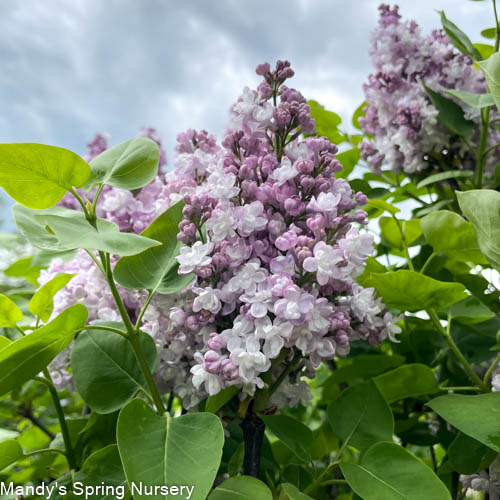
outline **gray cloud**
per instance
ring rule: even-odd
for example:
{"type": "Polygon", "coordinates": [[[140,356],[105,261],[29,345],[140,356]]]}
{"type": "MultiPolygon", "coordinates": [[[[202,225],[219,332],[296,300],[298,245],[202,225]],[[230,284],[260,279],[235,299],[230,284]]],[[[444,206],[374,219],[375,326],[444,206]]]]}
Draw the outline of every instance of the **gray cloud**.
{"type": "MultiPolygon", "coordinates": [[[[109,132],[114,143],[134,136],[142,124],[157,127],[165,141],[169,160],[173,155],[176,134],[187,128],[204,128],[221,136],[227,118],[227,109],[245,85],[254,86],[258,80],[253,70],[258,63],[283,58],[291,60],[296,73],[293,84],[309,98],[314,98],[347,118],[363,99],[361,85],[371,70],[368,52],[370,32],[377,22],[377,0],[216,0],[71,0],[1,0],[0,5],[0,56],[2,63],[0,78],[0,142],[32,141],[60,145],[81,153],[96,131],[109,132]]],[[[426,32],[440,25],[436,10],[442,9],[477,42],[481,29],[492,23],[489,2],[445,0],[400,0],[403,16],[415,18],[426,32]]]]}

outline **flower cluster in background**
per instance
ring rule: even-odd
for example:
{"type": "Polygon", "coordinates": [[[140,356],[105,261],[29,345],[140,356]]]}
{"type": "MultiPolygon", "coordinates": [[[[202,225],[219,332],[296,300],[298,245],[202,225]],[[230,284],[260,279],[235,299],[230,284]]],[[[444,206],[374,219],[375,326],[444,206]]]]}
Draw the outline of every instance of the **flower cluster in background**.
{"type": "MultiPolygon", "coordinates": [[[[361,145],[363,157],[376,172],[384,165],[395,171],[413,174],[431,167],[439,168],[443,162],[451,168],[474,169],[474,152],[440,123],[437,110],[431,102],[423,84],[451,99],[444,89],[454,89],[483,94],[486,90],[485,79],[481,72],[475,68],[471,59],[454,48],[443,30],[435,30],[428,36],[423,35],[414,20],[403,21],[396,6],[380,5],[379,25],[372,34],[370,51],[375,70],[364,87],[366,102],[366,117],[359,119],[364,131],[374,137],[371,141],[364,141],[361,145]]],[[[460,101],[455,101],[464,108],[466,118],[473,120],[477,126],[475,134],[470,138],[473,144],[478,142],[480,117],[479,109],[472,108],[460,101]]],[[[492,155],[487,159],[486,172],[491,171],[498,158],[492,155]]],[[[497,143],[500,138],[499,133],[492,128],[489,145],[497,143]]]]}
{"type": "MultiPolygon", "coordinates": [[[[273,395],[273,404],[292,406],[308,400],[308,387],[297,374],[310,374],[323,361],[348,354],[352,340],[364,340],[375,346],[401,332],[394,318],[371,288],[363,288],[355,282],[372,250],[372,237],[357,228],[366,223],[366,213],[358,207],[367,202],[365,195],[353,192],[347,181],[334,175],[342,168],[336,157],[337,147],[324,138],[303,136],[315,132],[309,106],[301,93],[283,84],[294,74],[287,61],[279,61],[273,71],[268,64],[259,65],[256,73],[264,78],[256,90],[246,89],[231,109],[230,123],[220,147],[209,133],[189,130],[179,136],[174,170],[160,175],[137,194],[110,187],[102,192],[97,215],[117,223],[122,230],[141,232],[155,217],[181,199],[185,204],[177,238],[184,244],[177,259],[180,274],[195,273],[194,282],[179,294],[156,296],[146,314],[144,328],[156,339],[161,361],[156,377],[162,389],[181,397],[187,408],[233,384],[243,389],[243,394],[251,394],[269,382],[263,374],[279,375],[289,362],[296,368],[273,395]]],[[[42,277],[42,283],[59,271],[79,274],[56,297],[56,313],[76,301],[88,306],[91,320],[119,320],[109,291],[90,258],[82,251],[73,262],[55,261],[42,277]]],[[[145,298],[142,293],[120,289],[131,316],[136,315],[145,298]]],[[[63,355],[51,366],[62,386],[70,381],[63,355]]],[[[89,144],[91,157],[107,147],[107,138],[100,135],[89,144]]],[[[148,136],[155,137],[154,131],[148,128],[148,136]]]]}

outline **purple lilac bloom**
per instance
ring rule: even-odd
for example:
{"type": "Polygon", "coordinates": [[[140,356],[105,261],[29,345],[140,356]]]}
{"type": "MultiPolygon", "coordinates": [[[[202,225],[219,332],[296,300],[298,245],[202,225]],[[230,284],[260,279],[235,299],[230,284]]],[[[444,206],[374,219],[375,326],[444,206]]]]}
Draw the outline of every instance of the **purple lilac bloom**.
{"type": "MultiPolygon", "coordinates": [[[[402,20],[397,8],[382,4],[379,8],[380,13],[379,24],[372,34],[370,52],[375,70],[363,87],[367,105],[365,109],[366,117],[359,120],[365,132],[373,137],[361,144],[362,156],[374,171],[380,172],[383,164],[397,173],[402,171],[408,174],[414,174],[433,167],[433,158],[440,154],[451,168],[474,169],[474,153],[460,140],[441,124],[436,108],[432,105],[423,84],[450,99],[445,89],[456,89],[483,94],[486,90],[485,79],[480,71],[475,69],[471,59],[454,48],[443,30],[435,30],[429,35],[423,35],[414,20],[402,20]]],[[[464,109],[466,118],[473,120],[477,126],[471,141],[474,145],[479,141],[480,111],[454,99],[464,109]]],[[[498,160],[493,154],[487,159],[486,172],[491,171],[498,160]]],[[[500,137],[497,131],[492,128],[490,140],[491,144],[497,143],[500,137]]]]}
{"type": "MultiPolygon", "coordinates": [[[[283,84],[294,74],[288,61],[278,61],[274,70],[267,64],[260,65],[256,72],[264,78],[256,90],[247,89],[231,108],[230,121],[220,147],[208,132],[189,131],[179,135],[174,169],[159,176],[137,194],[113,188],[103,191],[98,208],[99,215],[118,224],[122,230],[138,233],[167,208],[182,199],[185,204],[177,238],[183,243],[178,258],[180,274],[194,273],[196,277],[190,286],[175,295],[157,295],[146,313],[144,328],[157,342],[161,360],[156,379],[164,393],[172,391],[189,407],[229,386],[237,386],[248,396],[267,385],[262,375],[271,369],[276,377],[283,369],[282,363],[300,357],[296,368],[273,396],[272,403],[278,406],[306,403],[309,397],[308,385],[299,377],[311,374],[320,363],[349,353],[350,341],[363,339],[376,346],[387,338],[394,340],[400,329],[372,288],[364,289],[355,282],[372,250],[372,237],[357,227],[366,223],[366,214],[358,207],[367,201],[365,196],[352,190],[347,181],[333,175],[342,169],[336,157],[337,147],[324,137],[302,137],[315,131],[309,107],[301,93],[283,84]]],[[[88,256],[82,252],[69,264],[54,262],[41,281],[61,271],[78,272],[78,277],[56,296],[56,312],[76,301],[90,305],[90,321],[118,318],[110,294],[88,256]]],[[[145,298],[144,293],[122,290],[126,304],[132,315],[137,314],[145,298]]],[[[64,359],[53,367],[64,372],[64,359]]]]}

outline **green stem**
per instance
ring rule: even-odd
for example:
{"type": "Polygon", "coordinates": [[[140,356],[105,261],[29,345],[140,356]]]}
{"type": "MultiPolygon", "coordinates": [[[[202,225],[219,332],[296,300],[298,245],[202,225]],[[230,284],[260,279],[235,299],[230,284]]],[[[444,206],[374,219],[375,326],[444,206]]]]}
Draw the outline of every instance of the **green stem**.
{"type": "Polygon", "coordinates": [[[401,222],[394,214],[392,216],[396,223],[398,227],[401,236],[402,242],[407,260],[409,269],[414,272],[414,266],[409,254],[408,245],[401,222]]]}
{"type": "Polygon", "coordinates": [[[279,376],[270,388],[269,391],[269,396],[270,398],[289,374],[297,365],[301,358],[300,355],[296,355],[279,376]]]}
{"type": "Polygon", "coordinates": [[[438,331],[447,343],[449,347],[454,354],[473,383],[483,392],[490,392],[487,386],[474,371],[457,346],[450,335],[449,328],[451,321],[450,317],[448,323],[448,328],[445,330],[441,324],[438,315],[434,309],[428,309],[426,311],[438,331]]]}
{"type": "Polygon", "coordinates": [[[127,311],[116,286],[111,267],[110,256],[107,252],[104,256],[104,260],[103,264],[106,270],[105,276],[117,307],[127,332],[127,337],[133,349],[145,379],[158,412],[161,416],[165,413],[165,409],[164,405],[153,378],[140,343],[139,331],[133,326],[127,311]]]}
{"type": "Polygon", "coordinates": [[[493,6],[494,14],[496,25],[496,34],[494,50],[496,52],[498,52],[500,44],[500,24],[496,6],[496,0],[493,0],[493,6]]]}
{"type": "MultiPolygon", "coordinates": [[[[499,142],[488,148],[483,152],[483,157],[486,157],[488,154],[490,152],[499,148],[500,148],[500,142],[499,142]]],[[[490,124],[492,123],[491,121],[490,124]]]]}
{"type": "Polygon", "coordinates": [[[489,122],[490,108],[482,108],[481,111],[481,131],[480,138],[479,147],[476,158],[476,186],[479,190],[482,187],[485,158],[486,142],[487,144],[489,122]]]}
{"type": "Polygon", "coordinates": [[[500,362],[500,352],[496,357],[495,359],[489,367],[487,371],[484,376],[483,381],[486,385],[487,384],[491,375],[495,368],[500,362]]]}
{"type": "Polygon", "coordinates": [[[104,268],[93,253],[93,252],[87,249],[84,249],[85,252],[89,255],[103,275],[106,275],[105,270],[104,268]]]}
{"type": "Polygon", "coordinates": [[[63,409],[61,405],[58,393],[53,383],[47,368],[44,368],[43,373],[44,377],[36,377],[35,380],[45,384],[48,388],[52,398],[59,422],[65,447],[68,464],[71,470],[75,470],[78,468],[67,425],[63,409]]]}
{"type": "Polygon", "coordinates": [[[96,214],[96,210],[99,197],[104,186],[104,184],[100,184],[94,196],[92,207],[94,215],[96,214]]]}
{"type": "Polygon", "coordinates": [[[76,191],[72,188],[70,188],[69,191],[76,199],[80,205],[81,206],[86,218],[90,223],[90,215],[88,212],[86,205],[84,201],[76,191]]]}
{"type": "Polygon", "coordinates": [[[463,391],[478,392],[482,392],[480,388],[476,387],[467,386],[459,387],[449,387],[439,386],[439,390],[444,392],[451,391],[456,392],[463,391]]]}
{"type": "Polygon", "coordinates": [[[140,338],[135,331],[128,339],[131,344],[144,376],[153,400],[159,414],[164,416],[165,412],[165,407],[157,388],[150,370],[140,342],[140,338]]]}
{"type": "Polygon", "coordinates": [[[327,479],[339,465],[339,461],[335,461],[330,464],[324,472],[315,480],[304,490],[304,494],[312,493],[326,481],[330,481],[327,479]]]}
{"type": "Polygon", "coordinates": [[[148,307],[156,292],[156,288],[149,292],[149,294],[144,304],[141,309],[136,321],[135,328],[137,330],[139,329],[143,318],[146,311],[148,307]]]}
{"type": "Polygon", "coordinates": [[[128,313],[122,300],[118,290],[115,283],[111,266],[110,257],[110,253],[105,253],[104,256],[103,266],[105,270],[105,277],[112,294],[115,302],[125,327],[128,333],[135,332],[135,329],[131,321],[128,313]]]}
{"type": "Polygon", "coordinates": [[[323,481],[325,482],[321,483],[321,486],[332,485],[343,485],[347,484],[347,481],[342,479],[330,479],[332,480],[323,481]]]}
{"type": "Polygon", "coordinates": [[[115,328],[103,325],[86,325],[84,329],[87,330],[101,330],[113,332],[118,334],[126,338],[128,338],[128,336],[127,332],[125,332],[117,328],[115,328]]]}
{"type": "Polygon", "coordinates": [[[51,453],[55,453],[60,454],[66,457],[67,459],[67,453],[62,450],[57,449],[53,448],[50,448],[46,449],[42,449],[24,453],[24,456],[27,457],[35,456],[40,454],[51,453]]]}
{"type": "Polygon", "coordinates": [[[424,274],[427,268],[430,264],[434,258],[437,254],[433,252],[428,258],[425,262],[420,271],[421,274],[424,274]]]}

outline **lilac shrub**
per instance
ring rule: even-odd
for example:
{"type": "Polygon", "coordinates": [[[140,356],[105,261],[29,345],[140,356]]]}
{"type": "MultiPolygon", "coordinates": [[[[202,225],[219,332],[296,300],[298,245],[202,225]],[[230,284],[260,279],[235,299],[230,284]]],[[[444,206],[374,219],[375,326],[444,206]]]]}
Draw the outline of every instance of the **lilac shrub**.
{"type": "MultiPolygon", "coordinates": [[[[479,140],[480,110],[469,106],[457,99],[457,103],[463,107],[466,118],[474,121],[476,133],[471,137],[472,148],[443,126],[438,117],[438,111],[431,102],[423,84],[451,100],[445,89],[454,89],[483,94],[487,89],[484,75],[474,67],[473,61],[454,47],[443,30],[433,30],[430,35],[424,35],[415,21],[402,19],[397,6],[392,7],[382,4],[379,8],[380,13],[379,24],[372,34],[370,52],[375,70],[363,87],[367,105],[365,109],[366,117],[359,119],[364,131],[372,136],[372,140],[366,140],[361,144],[362,156],[374,171],[379,172],[383,164],[398,173],[415,174],[431,167],[434,161],[433,155],[444,155],[454,168],[474,169],[475,159],[474,152],[479,140]]],[[[500,142],[500,134],[492,127],[487,146],[500,142]]],[[[491,172],[499,158],[492,155],[487,158],[485,172],[491,172]]]]}
{"type": "MultiPolygon", "coordinates": [[[[156,295],[147,312],[143,328],[157,341],[161,362],[155,377],[161,389],[181,397],[187,408],[227,387],[238,386],[246,396],[273,383],[287,364],[294,368],[273,395],[271,404],[292,406],[308,400],[308,386],[297,374],[312,374],[322,361],[348,354],[352,340],[364,340],[375,346],[401,332],[396,320],[371,288],[363,288],[355,282],[372,250],[373,237],[357,227],[366,224],[366,213],[358,207],[367,202],[365,195],[353,191],[346,180],[334,176],[342,168],[336,157],[337,147],[323,137],[303,137],[315,133],[309,106],[300,92],[283,84],[294,74],[288,62],[279,61],[273,71],[268,64],[259,65],[256,73],[264,78],[256,90],[246,89],[231,108],[229,125],[220,147],[211,134],[191,130],[179,135],[174,169],[160,176],[137,193],[109,187],[101,194],[97,214],[118,224],[121,229],[139,233],[164,210],[181,200],[185,203],[177,237],[183,245],[177,258],[180,274],[194,273],[194,281],[185,289],[175,295],[156,295]]],[[[88,305],[90,320],[119,320],[110,292],[88,255],[82,252],[71,263],[53,262],[42,282],[60,272],[79,273],[56,297],[56,313],[76,301],[88,305]]],[[[142,292],[119,289],[132,318],[146,300],[142,292]]],[[[70,382],[63,355],[53,364],[58,380],[70,382]]],[[[101,135],[89,144],[90,156],[107,144],[101,135]]]]}

